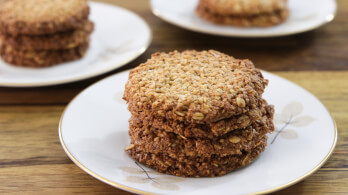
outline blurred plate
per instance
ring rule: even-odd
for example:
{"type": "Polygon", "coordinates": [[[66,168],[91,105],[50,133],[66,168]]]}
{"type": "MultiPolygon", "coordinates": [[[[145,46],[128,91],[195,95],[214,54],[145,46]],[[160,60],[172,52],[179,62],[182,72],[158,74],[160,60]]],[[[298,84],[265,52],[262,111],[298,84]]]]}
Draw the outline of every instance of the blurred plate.
{"type": "Polygon", "coordinates": [[[72,161],[86,172],[101,181],[121,189],[141,194],[239,194],[268,193],[279,190],[299,182],[315,172],[328,160],[336,144],[337,138],[337,130],[335,124],[328,111],[318,99],[302,88],[284,79],[270,73],[263,72],[264,77],[269,79],[269,84],[264,94],[264,98],[271,104],[275,105],[276,114],[275,118],[276,130],[273,134],[269,136],[268,145],[264,153],[250,165],[221,177],[211,178],[184,178],[161,174],[134,161],[123,149],[130,144],[128,132],[128,120],[130,116],[125,102],[122,98],[125,84],[128,78],[129,70],[109,77],[94,84],[75,97],[65,110],[62,115],[59,127],[59,134],[61,143],[65,151],[72,161]]]}
{"type": "Polygon", "coordinates": [[[270,37],[290,35],[315,29],[333,20],[335,16],[337,4],[335,0],[288,0],[288,5],[290,12],[288,20],[281,24],[273,27],[265,28],[244,28],[212,24],[200,18],[194,13],[198,3],[198,0],[151,0],[151,5],[153,13],[160,18],[170,23],[189,30],[208,34],[235,37],[270,37]]]}
{"type": "Polygon", "coordinates": [[[90,18],[95,23],[95,30],[91,37],[91,45],[85,57],[79,60],[45,68],[23,68],[10,65],[4,62],[0,58],[0,86],[23,87],[32,87],[54,85],[72,82],[85,79],[99,75],[115,69],[128,63],[143,53],[148,47],[151,41],[151,32],[149,27],[144,20],[135,14],[123,8],[102,3],[90,2],[91,13],[90,18]]]}

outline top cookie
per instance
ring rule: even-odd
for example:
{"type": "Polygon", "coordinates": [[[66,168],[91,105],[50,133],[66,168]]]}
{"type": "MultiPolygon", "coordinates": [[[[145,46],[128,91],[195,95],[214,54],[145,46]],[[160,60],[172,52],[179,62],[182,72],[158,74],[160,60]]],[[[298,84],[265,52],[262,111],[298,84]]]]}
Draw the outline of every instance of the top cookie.
{"type": "Polygon", "coordinates": [[[132,110],[139,112],[146,111],[151,111],[153,115],[181,121],[200,124],[213,122],[249,111],[251,107],[255,107],[259,98],[260,98],[268,81],[264,79],[260,71],[256,69],[251,61],[247,60],[239,60],[225,54],[212,50],[199,52],[192,50],[183,52],[157,53],[153,54],[151,59],[132,70],[129,75],[129,79],[125,86],[124,99],[133,105],[132,110]]]}
{"type": "Polygon", "coordinates": [[[204,6],[206,8],[211,10],[211,11],[221,15],[254,15],[262,13],[271,13],[277,10],[281,10],[286,9],[287,5],[287,0],[200,0],[200,5],[204,6]]]}
{"type": "Polygon", "coordinates": [[[88,18],[89,10],[86,0],[6,0],[0,4],[0,33],[15,35],[19,34],[34,35],[53,34],[53,33],[71,30],[83,27],[88,18]]]}

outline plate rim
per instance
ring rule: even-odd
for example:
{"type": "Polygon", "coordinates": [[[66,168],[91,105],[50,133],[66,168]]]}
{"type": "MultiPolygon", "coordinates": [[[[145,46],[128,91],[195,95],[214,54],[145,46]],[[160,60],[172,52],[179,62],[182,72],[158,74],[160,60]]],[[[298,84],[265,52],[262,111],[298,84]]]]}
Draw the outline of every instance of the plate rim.
{"type": "Polygon", "coordinates": [[[102,70],[90,73],[90,74],[81,75],[76,77],[60,80],[55,81],[39,82],[22,83],[4,82],[0,82],[0,87],[7,87],[22,88],[41,87],[50,86],[61,85],[74,82],[80,81],[98,76],[103,75],[101,74],[107,73],[118,68],[120,68],[139,57],[141,55],[147,50],[152,42],[153,38],[153,34],[152,30],[147,22],[141,16],[134,12],[125,8],[112,4],[100,2],[90,1],[89,4],[98,4],[106,6],[116,7],[123,10],[128,12],[134,15],[143,22],[149,31],[149,38],[145,45],[136,51],[134,55],[120,63],[111,66],[102,70]]]}
{"type": "Polygon", "coordinates": [[[336,0],[332,0],[335,6],[335,9],[333,13],[329,13],[329,14],[325,16],[325,20],[324,20],[320,23],[314,26],[305,28],[301,30],[293,30],[289,32],[279,33],[274,33],[257,35],[232,33],[226,33],[213,31],[209,30],[201,29],[190,26],[186,26],[175,22],[169,19],[162,14],[162,12],[155,8],[154,9],[153,2],[157,0],[151,0],[150,3],[151,10],[154,15],[166,22],[175,26],[177,26],[190,31],[204,34],[220,36],[224,37],[228,37],[249,38],[259,38],[276,37],[280,37],[292,35],[302,33],[316,29],[333,21],[337,14],[337,4],[336,0]]]}
{"type": "MultiPolygon", "coordinates": [[[[80,168],[88,174],[96,179],[119,189],[134,193],[149,195],[157,195],[157,194],[141,190],[111,181],[95,173],[89,169],[77,160],[71,153],[68,149],[64,141],[62,134],[62,122],[65,114],[67,110],[74,101],[88,89],[112,77],[123,73],[128,72],[132,69],[128,69],[123,71],[122,71],[109,76],[99,80],[89,86],[80,92],[67,104],[62,113],[60,117],[58,128],[59,139],[63,149],[69,158],[80,168]]],[[[286,188],[296,184],[312,175],[317,171],[326,163],[333,153],[337,144],[338,134],[338,130],[336,122],[329,111],[323,103],[315,96],[310,92],[299,85],[287,79],[267,71],[260,69],[261,71],[291,83],[304,90],[319,101],[325,109],[329,115],[331,119],[334,126],[334,139],[331,147],[329,151],[321,162],[312,169],[303,175],[283,185],[279,186],[269,189],[252,193],[250,194],[266,194],[278,191],[286,188]]]]}

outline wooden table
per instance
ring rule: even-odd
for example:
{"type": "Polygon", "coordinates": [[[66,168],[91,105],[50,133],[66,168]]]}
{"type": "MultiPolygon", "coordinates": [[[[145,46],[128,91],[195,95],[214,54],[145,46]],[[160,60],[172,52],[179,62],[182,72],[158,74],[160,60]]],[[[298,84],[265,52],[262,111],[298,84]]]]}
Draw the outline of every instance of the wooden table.
{"type": "Polygon", "coordinates": [[[300,85],[318,97],[327,107],[338,124],[338,144],[330,160],[318,171],[304,181],[274,194],[322,194],[327,193],[348,194],[348,67],[348,0],[338,0],[339,9],[337,16],[333,22],[317,30],[296,35],[278,38],[254,39],[223,38],[190,32],[164,22],[153,15],[149,8],[147,0],[104,0],[104,2],[122,6],[139,14],[150,24],[153,32],[153,41],[149,49],[140,57],[124,67],[99,77],[75,83],[60,86],[37,88],[0,88],[0,194],[12,193],[17,194],[68,194],[77,193],[100,194],[129,194],[129,193],[112,187],[93,178],[84,172],[71,161],[64,152],[59,141],[57,129],[60,116],[67,103],[78,93],[86,87],[104,77],[136,66],[145,61],[153,53],[157,51],[165,51],[191,49],[216,49],[227,53],[239,58],[250,58],[260,68],[272,72],[288,79],[300,85]]]}

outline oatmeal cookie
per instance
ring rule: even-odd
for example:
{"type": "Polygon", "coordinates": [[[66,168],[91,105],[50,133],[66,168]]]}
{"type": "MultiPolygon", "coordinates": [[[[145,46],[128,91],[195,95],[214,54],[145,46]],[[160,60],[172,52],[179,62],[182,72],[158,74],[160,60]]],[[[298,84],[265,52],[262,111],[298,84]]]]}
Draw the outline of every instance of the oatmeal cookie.
{"type": "Polygon", "coordinates": [[[267,142],[267,136],[264,136],[256,145],[252,150],[246,151],[239,155],[231,155],[223,157],[218,156],[204,157],[184,157],[172,156],[164,152],[161,154],[155,154],[143,151],[132,145],[126,149],[131,156],[138,161],[150,167],[155,168],[159,172],[178,176],[189,177],[210,177],[221,176],[226,174],[232,171],[240,168],[245,166],[249,164],[257,158],[264,150],[266,146],[267,142]]]}
{"type": "Polygon", "coordinates": [[[248,151],[252,149],[265,134],[273,132],[274,128],[272,123],[268,123],[263,124],[259,123],[255,123],[245,129],[240,129],[219,137],[215,137],[211,139],[207,138],[189,138],[173,133],[167,132],[161,129],[144,127],[141,123],[136,123],[130,120],[130,127],[129,134],[131,137],[131,142],[135,147],[140,148],[144,151],[155,154],[159,154],[164,152],[173,154],[178,156],[199,157],[209,157],[215,155],[223,157],[224,156],[240,154],[244,151],[248,151]],[[270,124],[270,126],[266,125],[270,124]]]}
{"type": "Polygon", "coordinates": [[[287,8],[287,0],[200,0],[199,5],[209,10],[210,13],[215,13],[221,15],[239,15],[243,16],[248,15],[255,15],[268,13],[270,14],[275,12],[275,11],[288,9],[287,8]]]}
{"type": "Polygon", "coordinates": [[[215,50],[203,51],[188,50],[183,52],[157,53],[153,54],[151,59],[132,70],[129,75],[129,78],[125,86],[124,99],[132,105],[132,110],[137,112],[142,111],[150,111],[155,116],[163,117],[169,119],[201,124],[213,122],[248,112],[251,106],[256,105],[262,94],[268,82],[262,75],[260,71],[256,69],[250,60],[239,60],[215,50]]]}
{"type": "Polygon", "coordinates": [[[89,38],[94,29],[94,24],[90,20],[84,24],[83,28],[54,34],[36,36],[22,35],[13,36],[8,34],[0,34],[0,38],[2,42],[6,45],[10,46],[15,49],[28,50],[54,50],[69,49],[74,48],[83,43],[88,41],[89,38]]]}
{"type": "Polygon", "coordinates": [[[53,34],[59,32],[82,28],[88,18],[89,12],[89,7],[86,0],[6,0],[0,4],[0,32],[5,34],[18,35],[16,34],[36,35],[53,34]]]}
{"type": "Polygon", "coordinates": [[[235,116],[211,123],[202,124],[188,123],[180,121],[168,119],[161,117],[152,116],[150,112],[133,112],[130,108],[132,115],[132,121],[141,123],[148,128],[152,127],[162,129],[167,132],[172,132],[185,137],[192,138],[212,138],[217,136],[221,136],[226,134],[237,129],[241,129],[246,128],[257,120],[262,121],[263,118],[265,118],[272,121],[273,116],[274,112],[273,106],[267,104],[266,100],[261,100],[258,106],[244,114],[235,116]]]}
{"type": "Polygon", "coordinates": [[[74,48],[63,50],[18,50],[4,44],[2,44],[0,39],[0,56],[4,61],[8,63],[16,66],[27,67],[46,67],[65,62],[70,61],[76,60],[82,58],[86,53],[88,49],[89,45],[89,41],[82,44],[74,48]]]}
{"type": "Polygon", "coordinates": [[[233,25],[243,27],[268,27],[273,26],[279,24],[283,22],[288,18],[288,14],[289,14],[287,9],[277,10],[273,12],[269,13],[264,13],[252,15],[223,15],[215,13],[203,6],[199,5],[196,10],[196,14],[202,18],[210,22],[218,24],[227,25],[233,25]]]}

